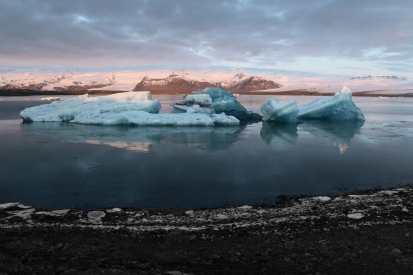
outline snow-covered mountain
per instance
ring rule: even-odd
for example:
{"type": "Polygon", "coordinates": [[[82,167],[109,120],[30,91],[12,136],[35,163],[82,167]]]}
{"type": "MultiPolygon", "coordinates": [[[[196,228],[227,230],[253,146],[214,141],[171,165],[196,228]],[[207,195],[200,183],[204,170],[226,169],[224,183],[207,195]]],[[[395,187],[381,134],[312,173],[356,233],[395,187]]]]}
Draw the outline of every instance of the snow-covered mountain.
{"type": "Polygon", "coordinates": [[[359,75],[351,77],[351,80],[395,80],[406,81],[410,80],[411,81],[413,79],[409,79],[405,77],[385,75],[359,75]]]}
{"type": "Polygon", "coordinates": [[[226,80],[216,81],[209,81],[204,78],[201,78],[196,76],[192,76],[188,73],[179,74],[175,72],[164,78],[152,78],[145,76],[136,86],[133,90],[136,91],[144,91],[148,90],[153,91],[192,91],[202,89],[209,87],[218,87],[227,89],[233,92],[245,92],[261,90],[274,89],[281,87],[280,84],[268,79],[258,76],[253,76],[247,75],[241,72],[226,80]]]}
{"type": "Polygon", "coordinates": [[[35,73],[13,74],[2,75],[0,78],[0,90],[20,90],[43,91],[68,91],[85,90],[93,88],[99,88],[115,84],[116,83],[115,74],[88,73],[84,74],[62,73],[61,72],[57,74],[52,72],[33,72],[35,73]]]}

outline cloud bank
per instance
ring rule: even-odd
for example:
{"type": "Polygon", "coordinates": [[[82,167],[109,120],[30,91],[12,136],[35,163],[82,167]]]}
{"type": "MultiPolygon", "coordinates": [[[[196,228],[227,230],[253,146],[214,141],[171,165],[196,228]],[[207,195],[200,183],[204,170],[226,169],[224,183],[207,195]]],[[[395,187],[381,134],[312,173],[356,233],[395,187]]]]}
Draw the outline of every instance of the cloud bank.
{"type": "Polygon", "coordinates": [[[120,1],[98,0],[81,1],[27,0],[0,0],[0,62],[2,67],[66,66],[115,68],[137,66],[154,66],[159,68],[171,66],[244,66],[262,68],[289,68],[287,64],[296,64],[295,69],[310,59],[316,65],[318,59],[347,61],[340,68],[365,66],[373,68],[409,73],[413,71],[413,34],[413,0],[387,1],[382,0],[360,1],[356,0],[280,1],[264,1],[232,0],[222,1],[124,0],[120,1]]]}

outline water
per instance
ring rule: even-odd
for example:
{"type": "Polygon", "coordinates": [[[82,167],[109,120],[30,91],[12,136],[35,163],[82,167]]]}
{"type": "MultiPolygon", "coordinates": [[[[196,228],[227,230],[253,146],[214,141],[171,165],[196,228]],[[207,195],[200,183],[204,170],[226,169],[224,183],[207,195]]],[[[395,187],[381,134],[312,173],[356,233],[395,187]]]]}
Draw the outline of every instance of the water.
{"type": "MultiPolygon", "coordinates": [[[[86,208],[99,207],[169,207],[187,208],[215,207],[227,204],[247,204],[276,203],[278,195],[326,194],[346,189],[382,187],[413,183],[413,100],[408,98],[353,98],[366,116],[366,123],[344,123],[308,122],[298,125],[281,125],[266,123],[247,124],[233,127],[113,127],[80,125],[65,123],[38,123],[22,124],[18,114],[22,108],[43,103],[36,97],[0,100],[0,202],[16,201],[37,207],[65,208],[70,207],[86,208]]],[[[271,96],[239,96],[240,102],[250,110],[258,112],[261,104],[271,96]]],[[[180,96],[155,95],[162,101],[162,112],[170,112],[169,104],[180,100],[180,96]]],[[[294,98],[301,104],[311,101],[315,97],[298,97],[278,96],[277,100],[282,101],[294,98]]]]}

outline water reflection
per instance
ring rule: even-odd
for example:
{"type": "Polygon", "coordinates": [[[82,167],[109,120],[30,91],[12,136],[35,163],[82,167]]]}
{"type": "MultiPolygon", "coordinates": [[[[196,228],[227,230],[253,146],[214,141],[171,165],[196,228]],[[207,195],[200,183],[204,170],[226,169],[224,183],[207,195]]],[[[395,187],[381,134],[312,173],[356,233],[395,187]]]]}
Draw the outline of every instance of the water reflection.
{"type": "Polygon", "coordinates": [[[112,126],[108,127],[104,126],[74,124],[70,123],[22,123],[20,127],[22,132],[29,132],[49,136],[67,142],[76,142],[100,145],[106,145],[127,150],[143,152],[149,152],[154,144],[158,144],[162,142],[187,145],[186,146],[210,151],[225,150],[229,149],[239,138],[246,125],[223,127],[187,126],[189,127],[157,126],[132,127],[124,126],[112,126]]]}
{"type": "Polygon", "coordinates": [[[262,121],[262,128],[260,132],[261,139],[267,144],[272,147],[287,145],[294,145],[298,137],[297,128],[297,124],[293,123],[278,123],[262,121]]]}
{"type": "Polygon", "coordinates": [[[364,125],[364,121],[356,122],[341,122],[319,121],[307,121],[304,123],[299,125],[299,129],[310,133],[315,136],[319,138],[327,138],[331,140],[335,146],[339,148],[341,155],[347,150],[350,145],[350,141],[355,135],[355,134],[360,132],[360,128],[364,125]]]}
{"type": "Polygon", "coordinates": [[[331,140],[335,146],[339,148],[340,153],[344,153],[348,148],[350,144],[350,141],[356,133],[359,133],[360,129],[364,124],[364,122],[340,122],[318,121],[307,121],[304,123],[299,125],[292,123],[281,123],[263,122],[261,131],[260,132],[261,139],[267,144],[272,147],[276,147],[295,144],[299,135],[298,129],[301,131],[308,132],[318,138],[327,138],[331,140]]]}

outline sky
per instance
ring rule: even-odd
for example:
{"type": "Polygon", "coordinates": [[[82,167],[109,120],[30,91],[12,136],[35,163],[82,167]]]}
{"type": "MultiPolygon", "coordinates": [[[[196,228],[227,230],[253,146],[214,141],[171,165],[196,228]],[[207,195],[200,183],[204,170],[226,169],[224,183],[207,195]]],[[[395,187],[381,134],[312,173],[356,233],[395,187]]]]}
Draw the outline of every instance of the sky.
{"type": "Polygon", "coordinates": [[[55,69],[111,71],[116,70],[140,70],[169,69],[173,70],[198,69],[218,70],[238,67],[244,70],[305,75],[354,75],[381,74],[413,77],[413,0],[315,0],[311,1],[281,0],[258,1],[239,0],[203,1],[183,0],[179,1],[169,0],[87,0],[58,1],[54,0],[0,0],[0,72],[55,69]]]}

